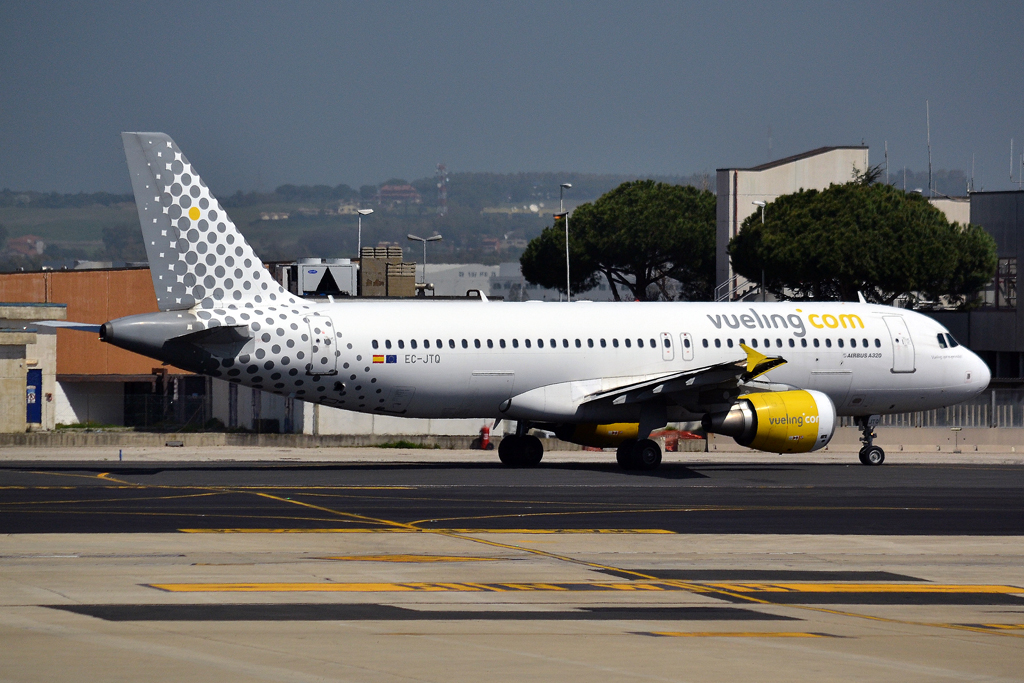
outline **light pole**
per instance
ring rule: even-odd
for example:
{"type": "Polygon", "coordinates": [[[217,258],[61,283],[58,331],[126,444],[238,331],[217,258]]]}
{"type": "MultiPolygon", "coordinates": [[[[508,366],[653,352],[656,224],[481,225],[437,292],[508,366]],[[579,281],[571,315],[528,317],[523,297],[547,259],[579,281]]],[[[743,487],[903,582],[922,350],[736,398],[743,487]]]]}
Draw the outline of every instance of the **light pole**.
{"type": "Polygon", "coordinates": [[[366,215],[372,214],[374,209],[357,209],[358,217],[358,227],[357,250],[357,257],[361,259],[361,218],[366,215]]]}
{"type": "Polygon", "coordinates": [[[764,225],[764,215],[766,204],[766,202],[762,201],[753,201],[752,204],[760,207],[761,217],[761,221],[764,225]]]}
{"type": "Polygon", "coordinates": [[[423,284],[427,284],[426,271],[426,265],[427,261],[426,254],[426,248],[427,242],[439,241],[443,239],[442,235],[437,235],[427,238],[422,238],[408,233],[407,238],[411,241],[420,241],[423,245],[423,284]]]}
{"type": "Polygon", "coordinates": [[[566,266],[566,280],[567,288],[566,290],[567,302],[571,301],[570,286],[570,264],[569,241],[569,224],[568,215],[564,210],[563,200],[564,190],[572,187],[571,183],[562,183],[560,186],[560,216],[564,217],[565,221],[566,266]]]}

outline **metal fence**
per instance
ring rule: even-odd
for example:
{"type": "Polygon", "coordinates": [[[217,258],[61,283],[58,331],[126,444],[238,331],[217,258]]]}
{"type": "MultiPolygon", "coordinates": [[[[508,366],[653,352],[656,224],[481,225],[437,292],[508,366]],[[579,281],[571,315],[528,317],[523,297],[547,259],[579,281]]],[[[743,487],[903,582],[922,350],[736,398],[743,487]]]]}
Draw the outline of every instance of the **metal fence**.
{"type": "MultiPolygon", "coordinates": [[[[975,427],[1024,428],[1024,391],[1016,390],[993,389],[988,391],[969,401],[944,408],[887,415],[882,415],[878,426],[889,427],[957,427],[966,428],[975,427]]],[[[853,417],[842,417],[839,422],[840,426],[854,426],[853,417]]]]}

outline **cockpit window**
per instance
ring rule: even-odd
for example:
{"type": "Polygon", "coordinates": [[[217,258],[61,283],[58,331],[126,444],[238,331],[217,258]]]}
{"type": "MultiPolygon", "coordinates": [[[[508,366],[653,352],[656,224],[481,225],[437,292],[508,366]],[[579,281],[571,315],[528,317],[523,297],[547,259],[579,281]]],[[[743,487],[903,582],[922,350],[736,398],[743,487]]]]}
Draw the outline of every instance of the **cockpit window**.
{"type": "Polygon", "coordinates": [[[943,333],[939,333],[937,336],[938,343],[940,347],[944,349],[948,347],[943,333]]]}
{"type": "Polygon", "coordinates": [[[953,338],[951,334],[947,333],[946,332],[945,336],[948,341],[951,348],[957,348],[960,344],[953,338]]]}

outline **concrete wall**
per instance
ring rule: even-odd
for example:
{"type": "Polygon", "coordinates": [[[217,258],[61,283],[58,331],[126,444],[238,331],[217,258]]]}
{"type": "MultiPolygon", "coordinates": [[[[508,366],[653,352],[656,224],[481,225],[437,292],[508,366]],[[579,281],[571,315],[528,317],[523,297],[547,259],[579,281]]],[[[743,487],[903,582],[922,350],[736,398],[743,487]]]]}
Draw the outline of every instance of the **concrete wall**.
{"type": "Polygon", "coordinates": [[[88,422],[101,424],[124,425],[124,385],[119,382],[55,382],[55,422],[59,424],[83,424],[88,422]]]}
{"type": "Polygon", "coordinates": [[[42,420],[38,428],[48,430],[53,429],[55,425],[57,384],[56,379],[56,361],[57,339],[55,332],[52,328],[39,328],[36,333],[36,343],[25,346],[26,363],[26,370],[39,368],[42,372],[42,394],[39,398],[41,405],[42,420]]]}
{"type": "Polygon", "coordinates": [[[25,357],[26,341],[36,335],[11,333],[0,334],[0,432],[24,432],[26,428],[26,364],[25,357]]]}
{"type": "Polygon", "coordinates": [[[727,251],[729,240],[736,235],[745,219],[760,210],[753,201],[772,202],[780,196],[810,189],[822,190],[833,184],[847,183],[852,179],[854,170],[865,171],[869,166],[868,147],[828,147],[747,169],[717,169],[716,243],[716,285],[733,280],[733,275],[727,251]]]}

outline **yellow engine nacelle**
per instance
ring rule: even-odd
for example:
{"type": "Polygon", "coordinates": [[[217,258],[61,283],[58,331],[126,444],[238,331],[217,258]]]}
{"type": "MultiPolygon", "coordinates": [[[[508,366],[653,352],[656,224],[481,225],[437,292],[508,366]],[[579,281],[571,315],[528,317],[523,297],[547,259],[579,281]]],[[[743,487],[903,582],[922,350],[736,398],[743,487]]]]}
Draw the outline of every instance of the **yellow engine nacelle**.
{"type": "Polygon", "coordinates": [[[627,439],[637,439],[639,423],[591,424],[566,424],[560,425],[555,429],[555,433],[558,438],[564,441],[590,447],[609,448],[616,447],[627,439]]]}
{"type": "Polygon", "coordinates": [[[811,390],[796,390],[792,391],[755,393],[739,396],[737,402],[727,411],[706,414],[702,420],[702,426],[706,431],[733,437],[739,445],[765,451],[779,453],[809,452],[822,448],[828,444],[833,435],[836,421],[836,413],[833,403],[825,393],[811,390]]]}

